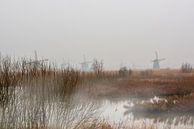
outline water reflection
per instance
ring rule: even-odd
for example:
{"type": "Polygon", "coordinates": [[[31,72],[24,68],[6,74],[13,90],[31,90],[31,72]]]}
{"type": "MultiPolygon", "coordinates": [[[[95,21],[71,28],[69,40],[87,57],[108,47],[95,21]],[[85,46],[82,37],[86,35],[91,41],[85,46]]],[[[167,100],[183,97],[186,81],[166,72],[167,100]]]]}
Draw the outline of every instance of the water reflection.
{"type": "Polygon", "coordinates": [[[194,121],[194,116],[192,112],[184,112],[184,110],[181,112],[171,111],[167,109],[166,110],[160,109],[164,107],[158,107],[158,104],[162,103],[160,102],[168,103],[167,99],[154,96],[153,98],[143,99],[139,99],[135,98],[135,99],[126,100],[118,102],[108,101],[109,100],[104,101],[104,103],[102,107],[104,109],[103,116],[104,117],[108,120],[116,122],[124,121],[129,120],[129,119],[133,121],[139,120],[145,121],[143,120],[153,121],[153,123],[164,122],[168,124],[176,124],[174,125],[180,124],[193,125],[194,121]]]}
{"type": "Polygon", "coordinates": [[[180,124],[189,126],[194,127],[194,118],[191,112],[183,112],[179,113],[162,110],[155,110],[158,106],[158,104],[163,103],[168,103],[167,99],[154,96],[153,98],[143,99],[134,99],[134,98],[123,100],[118,99],[115,101],[107,99],[100,99],[98,100],[90,98],[89,96],[83,93],[77,93],[69,97],[69,101],[59,95],[55,95],[52,90],[45,92],[41,92],[42,89],[39,85],[38,87],[34,86],[29,89],[29,87],[16,87],[14,93],[9,101],[5,106],[0,108],[0,113],[1,129],[16,128],[24,128],[28,127],[32,128],[41,127],[64,128],[78,128],[83,125],[87,123],[91,122],[91,120],[98,119],[98,121],[106,121],[113,124],[125,123],[130,124],[127,126],[136,125],[134,124],[141,125],[139,124],[145,125],[146,123],[151,124],[155,123],[158,127],[164,124],[167,126],[178,125],[182,127],[180,124]],[[154,107],[155,103],[157,106],[154,107]]]}
{"type": "Polygon", "coordinates": [[[94,105],[92,102],[88,101],[81,101],[80,99],[80,103],[74,102],[74,101],[73,97],[69,97],[70,101],[67,101],[58,96],[51,96],[54,98],[50,99],[51,95],[50,96],[49,92],[44,94],[44,96],[41,90],[40,86],[36,87],[34,85],[34,88],[29,90],[29,87],[17,87],[15,91],[16,95],[12,96],[5,108],[0,108],[1,113],[0,115],[1,127],[2,129],[19,128],[38,128],[42,127],[47,128],[45,127],[62,128],[78,128],[84,124],[85,124],[90,121],[90,120],[97,112],[97,105],[94,105]],[[60,101],[63,100],[65,101],[60,101]]]}

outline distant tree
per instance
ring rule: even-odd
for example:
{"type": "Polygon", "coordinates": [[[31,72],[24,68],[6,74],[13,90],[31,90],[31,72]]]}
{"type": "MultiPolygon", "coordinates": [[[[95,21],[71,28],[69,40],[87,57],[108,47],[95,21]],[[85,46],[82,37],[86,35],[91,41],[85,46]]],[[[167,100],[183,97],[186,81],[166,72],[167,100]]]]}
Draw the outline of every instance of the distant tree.
{"type": "Polygon", "coordinates": [[[181,67],[181,71],[184,73],[191,73],[193,69],[192,65],[188,63],[183,63],[181,67]]]}
{"type": "Polygon", "coordinates": [[[119,75],[123,77],[126,76],[127,76],[128,72],[127,67],[121,67],[119,70],[119,75]]]}
{"type": "Polygon", "coordinates": [[[130,68],[128,71],[127,67],[121,67],[119,70],[119,75],[122,77],[126,77],[131,75],[132,74],[132,70],[130,68]]]}
{"type": "Polygon", "coordinates": [[[102,75],[103,71],[103,62],[101,59],[100,61],[96,59],[93,60],[92,68],[96,75],[98,76],[102,75]]]}

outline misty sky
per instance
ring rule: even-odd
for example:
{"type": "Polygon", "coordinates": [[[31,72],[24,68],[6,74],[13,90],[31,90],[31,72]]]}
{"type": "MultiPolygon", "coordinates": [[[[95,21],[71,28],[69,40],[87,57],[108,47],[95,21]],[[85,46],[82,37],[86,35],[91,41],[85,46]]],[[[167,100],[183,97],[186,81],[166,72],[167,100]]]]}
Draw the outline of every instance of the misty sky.
{"type": "Polygon", "coordinates": [[[151,68],[152,66],[151,60],[155,58],[154,52],[157,50],[160,56],[168,59],[160,64],[163,68],[170,67],[180,67],[181,63],[186,62],[194,64],[194,0],[0,0],[0,50],[3,54],[7,54],[13,56],[33,56],[36,49],[41,57],[46,57],[53,61],[61,62],[63,59],[72,63],[78,63],[82,61],[84,53],[90,61],[94,58],[103,59],[106,68],[118,68],[121,63],[132,66],[132,64],[138,68],[151,68]]]}

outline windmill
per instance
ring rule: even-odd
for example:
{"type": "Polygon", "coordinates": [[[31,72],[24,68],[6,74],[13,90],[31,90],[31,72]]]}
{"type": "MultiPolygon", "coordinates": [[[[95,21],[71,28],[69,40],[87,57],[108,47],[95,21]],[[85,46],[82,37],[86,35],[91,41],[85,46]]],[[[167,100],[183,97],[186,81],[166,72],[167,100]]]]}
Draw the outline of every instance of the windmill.
{"type": "Polygon", "coordinates": [[[68,62],[70,61],[66,62],[63,58],[63,63],[61,64],[61,68],[64,69],[71,68],[71,64],[68,62]]]}
{"type": "Polygon", "coordinates": [[[47,62],[48,60],[49,59],[45,59],[39,60],[38,58],[37,51],[35,51],[34,54],[35,54],[34,61],[27,62],[26,64],[33,65],[36,67],[39,67],[43,62],[47,62]]]}
{"type": "Polygon", "coordinates": [[[152,60],[153,64],[153,69],[157,70],[160,69],[160,62],[165,60],[165,58],[163,58],[159,59],[158,54],[158,52],[155,52],[156,56],[156,59],[152,60]]]}
{"type": "Polygon", "coordinates": [[[87,61],[85,55],[83,57],[83,62],[79,63],[81,64],[81,70],[84,71],[89,71],[89,64],[93,62],[91,61],[87,61]]]}

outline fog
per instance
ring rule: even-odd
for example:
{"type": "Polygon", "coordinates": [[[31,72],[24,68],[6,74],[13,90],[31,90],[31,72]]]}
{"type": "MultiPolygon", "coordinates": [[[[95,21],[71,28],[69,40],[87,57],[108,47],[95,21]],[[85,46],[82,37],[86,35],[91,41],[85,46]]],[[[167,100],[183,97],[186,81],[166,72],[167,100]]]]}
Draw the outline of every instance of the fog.
{"type": "Polygon", "coordinates": [[[161,58],[166,58],[166,60],[160,64],[164,68],[170,67],[173,68],[178,68],[184,62],[188,62],[194,64],[194,58],[192,57],[194,54],[194,1],[192,0],[108,0],[32,0],[0,0],[0,50],[3,54],[7,54],[13,56],[33,56],[35,50],[37,50],[40,56],[48,58],[52,61],[61,62],[63,59],[68,62],[75,64],[77,64],[83,60],[83,55],[86,55],[87,59],[91,60],[94,58],[103,59],[105,64],[105,68],[110,69],[114,69],[119,67],[121,63],[139,68],[151,68],[152,64],[151,60],[155,58],[155,51],[158,51],[161,58]]]}

